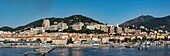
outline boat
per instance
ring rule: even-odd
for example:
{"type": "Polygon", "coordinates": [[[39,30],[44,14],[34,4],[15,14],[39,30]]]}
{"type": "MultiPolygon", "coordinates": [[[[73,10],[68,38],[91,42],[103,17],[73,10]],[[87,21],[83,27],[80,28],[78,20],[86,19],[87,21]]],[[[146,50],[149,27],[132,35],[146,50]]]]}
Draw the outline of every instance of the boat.
{"type": "Polygon", "coordinates": [[[99,46],[101,44],[95,43],[94,42],[93,46],[99,46]]]}
{"type": "Polygon", "coordinates": [[[123,47],[129,48],[133,48],[133,46],[125,46],[123,47]]]}
{"type": "Polygon", "coordinates": [[[129,48],[133,48],[135,47],[131,44],[127,44],[123,47],[129,48]]]}

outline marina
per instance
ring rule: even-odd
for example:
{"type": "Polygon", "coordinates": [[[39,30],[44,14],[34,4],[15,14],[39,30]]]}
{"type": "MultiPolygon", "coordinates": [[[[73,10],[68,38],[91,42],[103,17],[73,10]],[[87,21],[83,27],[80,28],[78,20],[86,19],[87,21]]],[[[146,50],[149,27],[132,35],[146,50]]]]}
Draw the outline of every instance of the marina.
{"type": "MultiPolygon", "coordinates": [[[[100,49],[114,49],[115,47],[99,45],[92,45],[87,47],[87,46],[82,47],[81,45],[77,46],[72,46],[72,44],[70,48],[70,46],[63,45],[60,45],[56,46],[47,46],[49,47],[46,46],[38,48],[34,48],[34,51],[29,51],[25,53],[24,52],[24,56],[25,54],[32,54],[30,53],[38,54],[42,54],[40,55],[44,56],[56,50],[61,49],[73,49],[77,50],[86,48],[89,49],[93,48],[100,49]]],[[[129,45],[116,47],[118,49],[123,50],[133,49],[141,51],[139,50],[150,50],[154,48],[170,48],[170,46],[169,45],[165,45],[161,44],[162,45],[152,44],[141,44],[136,46],[134,45],[129,45]]],[[[29,55],[25,55],[27,56],[29,55]]]]}
{"type": "MultiPolygon", "coordinates": [[[[130,55],[139,56],[166,56],[170,55],[170,46],[153,46],[151,47],[150,47],[146,50],[140,50],[133,48],[57,48],[48,53],[45,54],[45,56],[97,56],[95,55],[100,56],[115,56],[113,55],[120,56],[132,56],[130,55]],[[103,54],[104,53],[106,54],[103,54]]],[[[42,54],[40,53],[31,53],[34,49],[35,48],[0,48],[1,49],[0,52],[0,56],[4,56],[2,55],[9,56],[24,56],[24,52],[26,51],[31,52],[27,54],[29,55],[27,56],[42,56],[42,54]],[[8,54],[6,53],[3,52],[8,52],[8,54]]]]}

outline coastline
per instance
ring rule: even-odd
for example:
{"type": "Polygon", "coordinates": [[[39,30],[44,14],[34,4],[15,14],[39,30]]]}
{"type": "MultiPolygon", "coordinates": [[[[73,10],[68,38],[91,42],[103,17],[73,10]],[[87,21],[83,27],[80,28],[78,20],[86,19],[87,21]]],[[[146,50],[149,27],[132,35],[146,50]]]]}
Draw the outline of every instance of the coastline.
{"type": "MultiPolygon", "coordinates": [[[[59,45],[57,46],[53,46],[56,48],[72,48],[76,47],[74,48],[78,47],[80,48],[89,47],[111,47],[113,46],[105,45],[100,45],[96,46],[92,45],[59,45]]],[[[20,45],[17,45],[13,46],[0,46],[0,48],[39,48],[43,46],[32,46],[20,45]]]]}
{"type": "Polygon", "coordinates": [[[21,45],[23,46],[0,46],[0,48],[40,48],[42,46],[27,46],[21,45]]]}
{"type": "MultiPolygon", "coordinates": [[[[116,44],[112,45],[104,44],[97,45],[87,44],[76,45],[70,44],[72,45],[59,45],[51,46],[49,47],[62,48],[91,48],[95,47],[100,48],[117,48],[126,47],[120,44],[116,44]]],[[[0,46],[0,48],[40,48],[44,46],[34,45],[30,46],[32,45],[11,45],[9,46],[0,46]]],[[[153,47],[156,46],[165,46],[169,44],[158,45],[154,44],[150,45],[144,45],[147,46],[153,47]]],[[[129,45],[134,47],[130,47],[133,48],[137,47],[139,46],[129,45]]]]}

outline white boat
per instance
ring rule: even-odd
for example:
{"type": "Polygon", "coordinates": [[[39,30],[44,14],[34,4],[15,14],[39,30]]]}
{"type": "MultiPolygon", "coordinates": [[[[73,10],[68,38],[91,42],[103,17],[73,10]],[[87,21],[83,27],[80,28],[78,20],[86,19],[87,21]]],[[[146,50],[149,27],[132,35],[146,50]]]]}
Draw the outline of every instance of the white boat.
{"type": "Polygon", "coordinates": [[[94,43],[93,45],[95,46],[99,46],[101,44],[94,43]]]}

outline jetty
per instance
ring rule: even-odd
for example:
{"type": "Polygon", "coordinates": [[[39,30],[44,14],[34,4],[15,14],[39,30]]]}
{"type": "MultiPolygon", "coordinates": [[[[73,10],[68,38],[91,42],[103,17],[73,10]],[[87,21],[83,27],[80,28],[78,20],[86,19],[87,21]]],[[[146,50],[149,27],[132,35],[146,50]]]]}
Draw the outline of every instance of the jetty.
{"type": "Polygon", "coordinates": [[[47,48],[45,47],[40,47],[42,48],[38,48],[34,50],[35,52],[40,53],[49,53],[50,52],[54,49],[56,48],[54,47],[47,48]]]}

